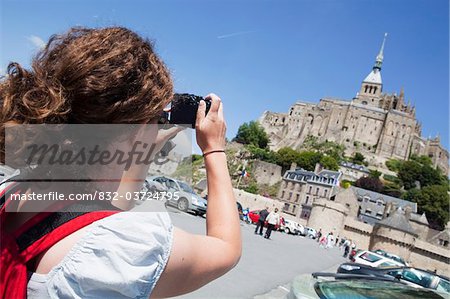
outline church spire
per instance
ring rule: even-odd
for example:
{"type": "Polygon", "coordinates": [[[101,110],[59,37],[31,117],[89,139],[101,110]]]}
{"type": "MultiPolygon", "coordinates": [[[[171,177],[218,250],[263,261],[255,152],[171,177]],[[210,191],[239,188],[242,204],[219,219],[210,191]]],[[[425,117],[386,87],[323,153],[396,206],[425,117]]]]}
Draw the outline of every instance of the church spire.
{"type": "Polygon", "coordinates": [[[383,62],[384,56],[383,57],[384,48],[386,40],[386,38],[388,34],[386,33],[385,32],[381,48],[380,47],[380,51],[376,58],[375,64],[373,68],[374,70],[376,69],[381,70],[381,67],[383,62]]]}

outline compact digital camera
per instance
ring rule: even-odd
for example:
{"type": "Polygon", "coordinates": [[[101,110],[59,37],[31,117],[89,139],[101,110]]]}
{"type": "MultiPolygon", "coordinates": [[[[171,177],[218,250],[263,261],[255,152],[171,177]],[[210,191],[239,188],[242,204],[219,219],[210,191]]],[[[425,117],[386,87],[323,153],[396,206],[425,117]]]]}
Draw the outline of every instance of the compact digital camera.
{"type": "Polygon", "coordinates": [[[199,105],[200,101],[203,100],[206,102],[206,111],[205,115],[208,113],[211,106],[211,101],[203,98],[204,97],[186,93],[181,94],[175,94],[171,102],[171,107],[170,112],[163,112],[158,123],[163,124],[170,124],[187,125],[191,127],[191,128],[195,128],[196,118],[199,105]]]}

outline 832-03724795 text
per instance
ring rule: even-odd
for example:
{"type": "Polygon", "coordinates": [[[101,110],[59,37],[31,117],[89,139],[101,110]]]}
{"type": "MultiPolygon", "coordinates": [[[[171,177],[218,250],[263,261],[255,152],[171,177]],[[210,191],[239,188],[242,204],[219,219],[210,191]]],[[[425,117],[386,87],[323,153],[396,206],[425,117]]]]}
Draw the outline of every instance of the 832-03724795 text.
{"type": "Polygon", "coordinates": [[[66,201],[64,200],[72,201],[80,201],[103,200],[107,201],[128,200],[165,200],[165,199],[169,200],[173,199],[177,200],[179,197],[178,191],[170,192],[163,191],[159,192],[150,192],[146,191],[134,192],[124,192],[126,193],[112,192],[96,191],[92,193],[72,193],[66,194],[59,192],[36,193],[34,192],[18,194],[11,194],[11,201],[66,201]]]}

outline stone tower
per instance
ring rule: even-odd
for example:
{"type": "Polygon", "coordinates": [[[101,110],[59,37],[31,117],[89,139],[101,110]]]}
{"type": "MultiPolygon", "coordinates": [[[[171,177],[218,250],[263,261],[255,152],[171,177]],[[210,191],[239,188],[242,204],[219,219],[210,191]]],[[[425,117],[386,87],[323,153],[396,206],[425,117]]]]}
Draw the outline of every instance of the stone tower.
{"type": "Polygon", "coordinates": [[[397,210],[392,213],[386,218],[376,223],[373,230],[373,233],[369,247],[370,250],[382,249],[394,254],[401,256],[407,260],[409,260],[411,251],[410,248],[414,246],[416,237],[418,237],[417,233],[411,225],[407,216],[407,213],[399,207],[397,210]]]}
{"type": "Polygon", "coordinates": [[[355,102],[360,104],[373,106],[374,107],[380,107],[380,103],[382,90],[382,86],[381,69],[384,57],[383,56],[384,49],[387,33],[385,33],[381,48],[377,56],[376,55],[376,60],[371,72],[367,76],[363,81],[359,92],[356,97],[355,102]]]}

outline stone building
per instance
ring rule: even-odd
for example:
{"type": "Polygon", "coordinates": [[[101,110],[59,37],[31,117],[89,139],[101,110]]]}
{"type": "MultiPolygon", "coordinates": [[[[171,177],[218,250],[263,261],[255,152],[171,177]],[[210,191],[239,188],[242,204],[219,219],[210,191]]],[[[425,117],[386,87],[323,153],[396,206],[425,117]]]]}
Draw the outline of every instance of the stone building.
{"type": "Polygon", "coordinates": [[[409,209],[412,213],[417,213],[417,203],[415,203],[372,191],[356,187],[350,187],[349,189],[353,191],[356,199],[359,204],[359,209],[358,218],[362,221],[369,224],[373,225],[383,219],[389,216],[393,209],[396,208],[409,209]]]}
{"type": "Polygon", "coordinates": [[[315,171],[307,171],[303,169],[295,169],[295,164],[290,168],[292,169],[285,172],[282,182],[280,186],[277,198],[284,203],[283,212],[297,217],[303,219],[308,219],[310,215],[313,202],[319,199],[329,200],[334,196],[337,191],[337,187],[342,174],[340,172],[323,169],[317,163],[315,171]]]}
{"type": "Polygon", "coordinates": [[[282,167],[276,164],[270,163],[264,161],[258,160],[254,160],[251,170],[252,171],[251,175],[255,178],[258,184],[266,184],[271,186],[277,183],[281,180],[282,176],[282,167]]]}
{"type": "Polygon", "coordinates": [[[421,124],[416,120],[415,108],[405,97],[403,89],[398,93],[383,93],[383,85],[381,75],[381,69],[383,61],[384,40],[372,70],[362,82],[356,96],[350,100],[337,99],[328,97],[320,99],[319,103],[311,103],[300,101],[292,105],[287,113],[264,112],[259,121],[269,136],[271,149],[276,150],[284,147],[301,148],[306,136],[316,136],[321,141],[333,141],[346,146],[346,154],[350,155],[356,152],[362,152],[366,157],[371,165],[378,167],[385,167],[385,160],[392,158],[407,160],[411,153],[429,156],[435,165],[441,168],[444,172],[448,173],[449,152],[441,145],[439,138],[429,139],[421,137],[421,124]]]}
{"type": "Polygon", "coordinates": [[[425,213],[420,214],[412,213],[410,216],[410,223],[414,230],[417,234],[419,238],[423,240],[427,240],[430,233],[429,223],[426,217],[425,213]]]}
{"type": "Polygon", "coordinates": [[[366,177],[369,176],[370,172],[368,168],[366,166],[353,163],[344,161],[340,163],[340,167],[339,169],[343,174],[342,179],[345,180],[351,181],[355,181],[362,177],[366,177]]]}
{"type": "Polygon", "coordinates": [[[446,226],[444,230],[436,234],[429,239],[429,242],[436,245],[447,248],[449,247],[450,237],[450,221],[449,221],[446,226]]]}

